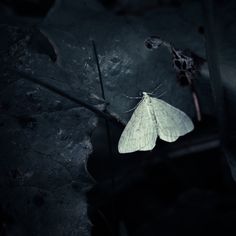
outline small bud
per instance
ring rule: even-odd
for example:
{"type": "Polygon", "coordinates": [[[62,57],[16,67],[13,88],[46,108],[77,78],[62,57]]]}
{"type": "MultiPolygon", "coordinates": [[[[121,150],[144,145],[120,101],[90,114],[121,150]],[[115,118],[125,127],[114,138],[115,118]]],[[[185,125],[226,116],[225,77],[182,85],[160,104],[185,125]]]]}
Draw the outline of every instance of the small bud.
{"type": "Polygon", "coordinates": [[[150,36],[152,37],[147,38],[144,43],[147,48],[151,50],[154,49],[158,49],[163,43],[163,42],[159,37],[155,36],[150,36]]]}

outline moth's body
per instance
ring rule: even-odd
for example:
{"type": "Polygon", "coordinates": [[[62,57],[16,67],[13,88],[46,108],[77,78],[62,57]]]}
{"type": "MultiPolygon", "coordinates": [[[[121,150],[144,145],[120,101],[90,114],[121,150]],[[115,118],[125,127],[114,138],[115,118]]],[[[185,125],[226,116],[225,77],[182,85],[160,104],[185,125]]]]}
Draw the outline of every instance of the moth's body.
{"type": "Polygon", "coordinates": [[[148,113],[152,119],[156,121],[154,111],[152,106],[152,102],[150,96],[147,94],[149,93],[143,92],[142,102],[146,104],[148,113]]]}
{"type": "Polygon", "coordinates": [[[120,153],[127,153],[137,151],[143,151],[152,150],[155,146],[158,135],[160,136],[160,139],[170,142],[176,141],[178,137],[183,135],[189,132],[193,129],[193,125],[191,121],[185,113],[165,102],[163,100],[151,97],[144,91],[142,99],[138,105],[131,118],[124,130],[119,140],[118,149],[120,153]]]}

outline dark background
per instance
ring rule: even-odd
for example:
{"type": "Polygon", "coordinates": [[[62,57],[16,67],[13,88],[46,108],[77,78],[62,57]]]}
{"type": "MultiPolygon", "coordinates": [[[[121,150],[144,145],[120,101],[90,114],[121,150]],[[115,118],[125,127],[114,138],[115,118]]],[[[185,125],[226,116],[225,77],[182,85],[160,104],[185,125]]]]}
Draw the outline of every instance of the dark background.
{"type": "Polygon", "coordinates": [[[235,150],[236,58],[236,32],[236,1],[132,0],[83,0],[79,1],[53,0],[0,0],[0,188],[0,235],[24,236],[51,235],[63,236],[112,235],[126,236],[161,235],[194,235],[207,234],[235,235],[236,203],[236,154],[235,150]],[[195,130],[173,143],[167,143],[158,139],[156,147],[150,152],[138,152],[130,154],[117,154],[117,144],[121,133],[131,114],[128,110],[134,107],[137,102],[124,96],[140,96],[142,91],[151,92],[158,84],[162,84],[156,93],[157,97],[164,92],[162,99],[187,113],[193,119],[195,130]],[[182,86],[173,65],[171,53],[164,47],[153,50],[145,46],[145,40],[151,36],[158,36],[164,41],[198,59],[193,81],[198,96],[202,117],[200,123],[197,119],[190,86],[182,86]],[[105,96],[101,93],[101,78],[105,96]],[[101,72],[99,77],[98,66],[101,72]]]}

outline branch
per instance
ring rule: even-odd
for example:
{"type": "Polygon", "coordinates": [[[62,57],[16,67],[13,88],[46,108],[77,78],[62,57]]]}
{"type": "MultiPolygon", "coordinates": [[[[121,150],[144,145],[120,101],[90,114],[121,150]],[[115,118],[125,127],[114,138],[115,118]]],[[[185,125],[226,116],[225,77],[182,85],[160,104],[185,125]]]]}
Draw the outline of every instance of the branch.
{"type": "Polygon", "coordinates": [[[209,70],[211,86],[215,102],[216,112],[217,110],[217,116],[221,138],[221,142],[225,144],[225,142],[228,137],[227,138],[226,126],[227,122],[226,121],[226,113],[224,107],[224,91],[222,83],[221,74],[219,66],[218,56],[217,51],[216,40],[213,11],[213,1],[211,0],[205,0],[207,1],[202,1],[204,17],[205,18],[206,32],[205,36],[206,40],[206,51],[209,70]]]}
{"type": "Polygon", "coordinates": [[[121,121],[114,116],[106,112],[104,112],[89,104],[73,96],[68,94],[64,91],[40,79],[36,78],[29,74],[22,71],[13,70],[9,70],[19,76],[20,76],[24,79],[39,85],[51,91],[52,92],[57,94],[79,105],[86,108],[91,111],[93,112],[100,117],[101,117],[107,120],[108,121],[115,123],[115,124],[123,127],[124,125],[121,121]]]}

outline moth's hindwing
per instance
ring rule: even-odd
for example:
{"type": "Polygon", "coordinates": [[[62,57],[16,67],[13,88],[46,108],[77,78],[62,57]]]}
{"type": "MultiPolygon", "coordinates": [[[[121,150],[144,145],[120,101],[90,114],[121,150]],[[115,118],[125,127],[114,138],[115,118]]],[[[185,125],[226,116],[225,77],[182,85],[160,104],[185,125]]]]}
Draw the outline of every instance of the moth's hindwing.
{"type": "Polygon", "coordinates": [[[182,136],[188,133],[193,130],[194,126],[191,120],[185,113],[178,109],[165,102],[162,100],[155,98],[150,98],[151,100],[152,106],[154,110],[156,120],[157,120],[158,129],[158,133],[161,139],[168,142],[173,142],[177,140],[179,136],[182,136]]]}

